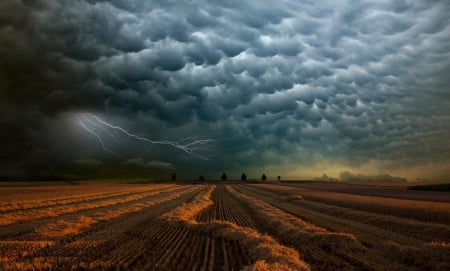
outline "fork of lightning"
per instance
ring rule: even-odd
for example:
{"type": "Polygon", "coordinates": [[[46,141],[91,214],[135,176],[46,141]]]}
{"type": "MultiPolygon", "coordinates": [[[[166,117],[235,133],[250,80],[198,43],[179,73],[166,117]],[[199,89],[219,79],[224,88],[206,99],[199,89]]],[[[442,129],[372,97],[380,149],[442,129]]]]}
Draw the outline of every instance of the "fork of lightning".
{"type": "Polygon", "coordinates": [[[150,144],[159,145],[167,145],[180,150],[188,154],[208,161],[209,159],[195,152],[197,151],[205,149],[206,145],[214,141],[215,140],[189,136],[179,141],[159,140],[155,140],[134,134],[121,127],[108,122],[101,118],[91,113],[78,113],[77,117],[81,127],[98,140],[103,150],[117,156],[121,156],[106,146],[104,138],[102,136],[102,131],[120,143],[119,134],[140,141],[150,144]],[[113,131],[116,131],[118,134],[114,134],[113,131]]]}

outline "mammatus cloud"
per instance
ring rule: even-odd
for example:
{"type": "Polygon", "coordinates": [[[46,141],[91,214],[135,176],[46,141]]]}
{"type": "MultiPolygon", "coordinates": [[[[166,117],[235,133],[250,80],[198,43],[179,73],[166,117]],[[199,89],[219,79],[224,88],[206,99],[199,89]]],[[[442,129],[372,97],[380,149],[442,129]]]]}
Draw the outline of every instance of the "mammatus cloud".
{"type": "Polygon", "coordinates": [[[147,161],[170,161],[177,169],[197,177],[198,172],[274,170],[293,177],[317,176],[323,172],[334,172],[331,177],[337,177],[342,170],[361,172],[370,166],[373,172],[417,172],[412,178],[449,175],[440,165],[450,163],[450,80],[448,76],[450,69],[450,3],[446,1],[320,1],[197,1],[158,2],[138,0],[30,1],[6,0],[0,2],[0,119],[2,144],[0,148],[1,172],[25,172],[31,176],[59,172],[75,160],[91,156],[108,166],[118,165],[134,157],[141,157],[147,161]],[[78,112],[93,112],[143,137],[161,140],[178,140],[192,135],[217,139],[213,161],[200,161],[164,148],[117,144],[108,147],[121,152],[122,158],[107,154],[87,135],[65,117],[78,112]],[[422,177],[414,168],[434,167],[422,177]]]}

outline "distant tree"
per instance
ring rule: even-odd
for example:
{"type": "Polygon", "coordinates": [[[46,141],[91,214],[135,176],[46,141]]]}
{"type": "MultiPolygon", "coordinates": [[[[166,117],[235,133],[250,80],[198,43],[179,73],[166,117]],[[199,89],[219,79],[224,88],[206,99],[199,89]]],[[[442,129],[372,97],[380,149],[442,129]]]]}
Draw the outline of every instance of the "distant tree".
{"type": "Polygon", "coordinates": [[[223,181],[226,181],[227,180],[227,176],[224,172],[221,177],[222,182],[223,181]]]}
{"type": "Polygon", "coordinates": [[[263,181],[266,181],[267,179],[266,175],[264,173],[261,177],[262,182],[263,181]]]}
{"type": "Polygon", "coordinates": [[[201,175],[201,176],[198,177],[198,180],[201,181],[205,181],[205,177],[201,175]]]}
{"type": "Polygon", "coordinates": [[[177,179],[177,177],[175,173],[172,173],[171,177],[171,181],[174,181],[174,183],[177,179]]]}
{"type": "Polygon", "coordinates": [[[278,176],[277,179],[279,182],[281,180],[281,176],[278,176]]]}
{"type": "Polygon", "coordinates": [[[247,177],[245,173],[242,173],[241,177],[241,181],[246,181],[247,179],[247,177]]]}

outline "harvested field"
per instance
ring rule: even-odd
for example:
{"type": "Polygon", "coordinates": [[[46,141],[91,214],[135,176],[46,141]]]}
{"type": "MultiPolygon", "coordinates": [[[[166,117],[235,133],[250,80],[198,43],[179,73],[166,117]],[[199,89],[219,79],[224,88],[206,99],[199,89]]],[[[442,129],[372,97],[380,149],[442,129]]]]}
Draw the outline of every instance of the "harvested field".
{"type": "Polygon", "coordinates": [[[329,186],[321,190],[319,182],[308,187],[308,184],[211,184],[184,185],[166,184],[131,185],[90,185],[13,188],[1,187],[0,195],[0,270],[394,270],[450,270],[450,208],[446,209],[448,200],[434,201],[424,195],[419,196],[415,190],[410,199],[405,191],[388,196],[390,188],[386,188],[386,194],[377,197],[383,187],[357,194],[355,188],[341,187],[331,190],[329,186]]]}

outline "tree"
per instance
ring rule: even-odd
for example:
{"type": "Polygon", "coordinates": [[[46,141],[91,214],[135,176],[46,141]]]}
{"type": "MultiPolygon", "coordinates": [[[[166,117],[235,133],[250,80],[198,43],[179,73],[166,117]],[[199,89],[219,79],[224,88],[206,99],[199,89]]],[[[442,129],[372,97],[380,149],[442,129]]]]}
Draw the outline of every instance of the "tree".
{"type": "Polygon", "coordinates": [[[242,173],[241,177],[241,181],[246,181],[247,179],[247,177],[245,173],[242,173]]]}
{"type": "Polygon", "coordinates": [[[177,179],[177,177],[175,173],[172,173],[171,177],[171,181],[175,182],[177,179]]]}
{"type": "Polygon", "coordinates": [[[266,175],[264,173],[261,177],[262,182],[263,181],[266,181],[267,179],[266,175]]]}
{"type": "Polygon", "coordinates": [[[221,177],[222,182],[223,181],[226,181],[227,180],[227,176],[224,172],[221,177]]]}

